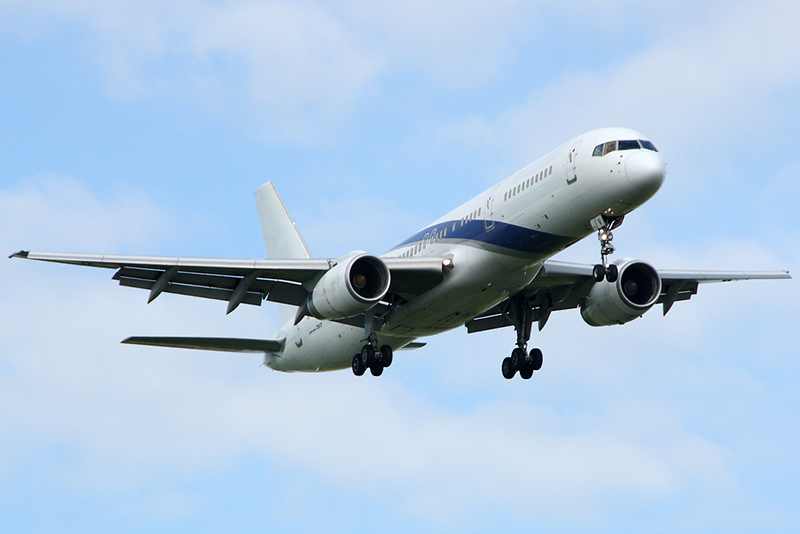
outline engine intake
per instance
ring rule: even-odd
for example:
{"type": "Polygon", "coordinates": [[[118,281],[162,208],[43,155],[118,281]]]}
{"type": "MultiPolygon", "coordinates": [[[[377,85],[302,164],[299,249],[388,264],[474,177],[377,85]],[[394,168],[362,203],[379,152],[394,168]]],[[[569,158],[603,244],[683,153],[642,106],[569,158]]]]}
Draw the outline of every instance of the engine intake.
{"type": "Polygon", "coordinates": [[[360,314],[377,304],[387,294],[391,281],[390,270],[380,258],[360,251],[355,251],[339,259],[334,267],[327,271],[317,283],[308,298],[308,310],[311,315],[319,319],[342,319],[360,314]]]}
{"type": "Polygon", "coordinates": [[[642,316],[646,312],[655,304],[661,292],[661,280],[657,271],[650,265],[642,261],[626,260],[616,262],[619,273],[617,281],[613,283],[601,282],[594,285],[581,305],[581,314],[585,322],[592,326],[605,326],[625,323],[642,316]]]}

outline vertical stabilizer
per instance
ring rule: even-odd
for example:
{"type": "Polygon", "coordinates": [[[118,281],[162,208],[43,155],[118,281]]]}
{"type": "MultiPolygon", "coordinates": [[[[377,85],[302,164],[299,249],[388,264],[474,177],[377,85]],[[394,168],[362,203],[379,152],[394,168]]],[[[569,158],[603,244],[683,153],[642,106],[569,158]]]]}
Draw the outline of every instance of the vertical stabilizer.
{"type": "MultiPolygon", "coordinates": [[[[271,259],[308,259],[313,257],[272,182],[268,182],[255,191],[255,196],[268,256],[271,259]]],[[[294,319],[296,311],[295,307],[287,305],[279,305],[281,317],[284,323],[294,319]]]]}

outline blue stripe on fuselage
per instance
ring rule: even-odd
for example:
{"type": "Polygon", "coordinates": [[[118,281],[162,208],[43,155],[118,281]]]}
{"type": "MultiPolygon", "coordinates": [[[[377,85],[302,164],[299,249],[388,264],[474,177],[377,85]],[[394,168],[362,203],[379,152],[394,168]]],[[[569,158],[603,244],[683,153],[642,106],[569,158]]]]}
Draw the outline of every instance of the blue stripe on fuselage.
{"type": "Polygon", "coordinates": [[[575,238],[556,235],[502,222],[495,221],[492,229],[487,231],[485,221],[481,219],[475,219],[461,225],[461,221],[449,221],[430,226],[418,232],[392,249],[391,250],[413,245],[426,239],[433,240],[439,240],[443,238],[449,241],[458,240],[475,241],[492,245],[520,253],[533,254],[559,250],[574,242],[575,238]]]}

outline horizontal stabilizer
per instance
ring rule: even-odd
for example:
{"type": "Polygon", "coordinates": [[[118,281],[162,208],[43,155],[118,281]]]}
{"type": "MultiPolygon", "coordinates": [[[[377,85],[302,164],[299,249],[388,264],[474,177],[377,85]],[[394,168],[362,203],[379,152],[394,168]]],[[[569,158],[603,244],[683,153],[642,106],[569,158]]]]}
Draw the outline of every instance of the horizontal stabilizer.
{"type": "Polygon", "coordinates": [[[277,353],[283,351],[283,342],[272,339],[226,338],[195,337],[129,337],[121,342],[125,344],[132,344],[204,350],[230,352],[263,353],[277,353]]]}

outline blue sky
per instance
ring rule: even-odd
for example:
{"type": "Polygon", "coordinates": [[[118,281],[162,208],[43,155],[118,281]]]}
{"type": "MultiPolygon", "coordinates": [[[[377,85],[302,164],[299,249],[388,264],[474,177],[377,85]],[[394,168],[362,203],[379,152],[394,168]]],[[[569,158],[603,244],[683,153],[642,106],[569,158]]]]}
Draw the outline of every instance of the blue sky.
{"type": "MultiPolygon", "coordinates": [[[[657,145],[669,163],[665,186],[614,233],[619,256],[642,258],[659,268],[786,269],[800,274],[799,234],[794,216],[800,199],[800,51],[796,38],[800,9],[789,2],[676,2],[655,6],[626,0],[561,2],[283,2],[1,0],[0,22],[0,243],[7,255],[20,249],[230,257],[264,257],[253,190],[272,179],[316,256],[337,257],[357,248],[380,253],[457,205],[576,135],[604,125],[637,128],[657,145]]],[[[220,303],[167,295],[146,306],[146,293],[118,286],[106,271],[6,260],[0,265],[0,531],[161,532],[209,531],[342,532],[528,532],[786,532],[800,529],[800,376],[796,280],[702,286],[698,295],[662,317],[658,309],[623,327],[591,328],[574,312],[557,313],[531,343],[545,352],[544,369],[529,382],[503,380],[499,363],[514,344],[511,329],[467,336],[464,328],[430,339],[425,349],[400,354],[380,380],[347,372],[292,376],[260,368],[258,357],[121,346],[128,335],[196,335],[268,337],[279,327],[277,309],[242,306],[228,317],[220,303]]],[[[593,264],[598,244],[589,238],[560,257],[593,264]]]]}

